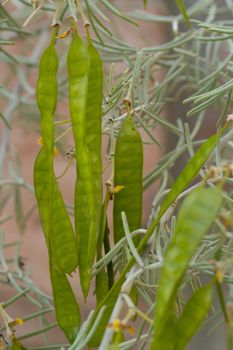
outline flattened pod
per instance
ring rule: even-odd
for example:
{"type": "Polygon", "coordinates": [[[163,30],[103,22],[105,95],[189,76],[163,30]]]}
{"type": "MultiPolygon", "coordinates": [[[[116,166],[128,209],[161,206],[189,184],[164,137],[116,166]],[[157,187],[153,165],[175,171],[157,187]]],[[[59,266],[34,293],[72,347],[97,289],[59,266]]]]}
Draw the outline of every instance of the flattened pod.
{"type": "Polygon", "coordinates": [[[93,179],[94,189],[96,204],[96,222],[97,236],[99,233],[102,202],[102,156],[101,152],[102,142],[102,106],[103,84],[103,68],[101,59],[98,52],[92,44],[91,40],[89,38],[88,45],[88,50],[90,63],[89,65],[88,88],[87,94],[86,117],[86,142],[90,155],[93,167],[93,179]]]}
{"type": "MultiPolygon", "coordinates": [[[[127,117],[123,122],[117,138],[115,151],[114,174],[114,186],[124,186],[124,188],[118,193],[114,195],[114,206],[113,210],[114,230],[114,239],[116,244],[124,235],[124,231],[121,218],[121,212],[124,211],[127,217],[129,228],[132,231],[141,227],[142,207],[142,199],[143,189],[142,185],[143,167],[143,149],[141,137],[135,126],[130,114],[129,112],[127,117]]],[[[136,246],[139,242],[139,237],[134,240],[136,246]]]]}
{"type": "Polygon", "coordinates": [[[43,144],[48,152],[48,156],[50,159],[53,158],[54,143],[54,129],[53,116],[56,108],[57,100],[57,78],[56,78],[58,67],[58,57],[55,48],[55,36],[57,32],[57,27],[53,28],[51,44],[46,48],[41,57],[39,65],[39,72],[36,91],[37,103],[40,112],[41,120],[41,132],[43,140],[43,144]]]}
{"type": "Polygon", "coordinates": [[[41,131],[43,142],[43,148],[39,153],[35,162],[34,175],[35,190],[38,202],[40,215],[47,243],[50,239],[51,248],[53,252],[56,265],[65,273],[70,273],[77,267],[77,261],[76,242],[74,236],[73,229],[67,211],[55,177],[53,168],[54,146],[54,123],[53,116],[56,108],[57,98],[57,81],[58,57],[55,48],[55,39],[58,28],[56,25],[53,29],[51,42],[42,55],[39,66],[39,74],[37,84],[37,101],[41,116],[41,131]]]}
{"type": "MultiPolygon", "coordinates": [[[[96,229],[98,243],[100,238],[100,228],[102,200],[102,156],[101,152],[102,142],[102,111],[103,77],[103,68],[101,59],[98,52],[92,44],[90,37],[88,43],[88,49],[90,64],[89,69],[86,114],[86,143],[91,157],[93,173],[93,181],[95,197],[96,229]]],[[[107,294],[108,289],[106,272],[103,269],[96,277],[96,294],[97,300],[103,300],[103,295],[107,294]]],[[[101,253],[97,253],[97,259],[101,258],[101,253]]],[[[103,239],[101,237],[101,249],[103,239]]]]}
{"type": "Polygon", "coordinates": [[[54,303],[57,321],[59,326],[63,331],[71,343],[75,340],[80,323],[80,310],[72,289],[68,281],[66,276],[57,268],[52,255],[52,252],[50,252],[50,275],[52,286],[54,303]]]}
{"type": "Polygon", "coordinates": [[[73,132],[75,143],[75,148],[77,164],[77,178],[75,192],[75,223],[79,257],[79,262],[80,280],[83,293],[86,298],[89,292],[91,277],[91,271],[95,255],[97,235],[96,212],[96,197],[94,183],[92,160],[86,142],[86,111],[89,67],[89,56],[86,44],[82,40],[78,35],[75,28],[73,35],[73,39],[70,46],[68,54],[67,63],[69,79],[69,101],[73,132]]]}
{"type": "Polygon", "coordinates": [[[77,267],[78,259],[76,245],[73,229],[57,182],[54,174],[52,171],[51,182],[48,176],[49,170],[49,166],[46,153],[44,147],[43,147],[38,154],[34,166],[34,182],[35,192],[38,204],[40,216],[44,232],[46,238],[47,246],[49,241],[54,255],[54,263],[65,273],[70,274],[77,267]]]}

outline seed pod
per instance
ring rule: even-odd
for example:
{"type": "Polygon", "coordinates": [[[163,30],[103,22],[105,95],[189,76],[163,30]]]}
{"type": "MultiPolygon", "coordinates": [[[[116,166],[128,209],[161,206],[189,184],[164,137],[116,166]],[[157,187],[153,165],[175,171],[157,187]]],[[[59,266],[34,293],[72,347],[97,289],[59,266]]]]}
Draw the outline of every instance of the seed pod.
{"type": "Polygon", "coordinates": [[[47,155],[44,148],[42,148],[37,156],[34,167],[34,182],[35,192],[38,204],[40,216],[47,244],[49,240],[54,257],[54,262],[58,268],[65,273],[71,274],[77,266],[78,262],[77,248],[72,226],[65,204],[55,177],[53,172],[51,182],[48,176],[49,170],[49,165],[47,161],[47,155]]]}
{"type": "Polygon", "coordinates": [[[75,340],[80,323],[80,310],[71,287],[68,281],[66,276],[57,268],[55,262],[53,258],[52,252],[50,252],[50,275],[52,286],[54,303],[57,321],[59,326],[63,331],[71,343],[75,340]]]}
{"type": "Polygon", "coordinates": [[[77,260],[76,243],[71,223],[61,194],[55,177],[53,168],[54,146],[54,123],[53,116],[56,108],[57,98],[57,80],[56,76],[58,67],[58,59],[55,48],[55,38],[57,31],[57,26],[53,28],[52,39],[48,47],[42,55],[39,66],[39,74],[37,84],[37,101],[41,116],[41,129],[43,144],[43,148],[39,153],[36,160],[34,170],[34,178],[35,190],[41,219],[47,243],[50,242],[56,264],[64,273],[70,273],[77,267],[77,260]]]}
{"type": "Polygon", "coordinates": [[[90,60],[88,50],[86,45],[78,35],[75,27],[72,41],[68,52],[67,63],[69,79],[69,101],[73,132],[75,144],[75,152],[77,164],[77,178],[75,192],[75,224],[79,258],[80,281],[84,296],[87,297],[89,291],[91,278],[91,271],[95,255],[97,236],[97,231],[99,224],[97,226],[96,203],[96,198],[93,171],[93,164],[89,150],[86,141],[86,117],[88,90],[89,64],[90,60]]]}
{"type": "MultiPolygon", "coordinates": [[[[122,190],[114,196],[114,207],[113,211],[114,227],[114,239],[116,244],[124,235],[124,231],[121,217],[121,213],[123,210],[126,214],[130,231],[132,231],[141,227],[142,207],[142,195],[143,191],[142,184],[143,160],[143,149],[141,137],[135,126],[130,113],[129,112],[127,118],[124,120],[118,135],[115,149],[114,176],[114,186],[125,186],[122,190]]],[[[134,239],[135,244],[138,244],[139,238],[134,239]]]]}
{"type": "Polygon", "coordinates": [[[90,153],[92,163],[93,175],[93,184],[94,186],[96,215],[97,235],[99,235],[100,223],[102,200],[102,156],[101,152],[102,142],[102,112],[103,78],[103,68],[101,59],[98,52],[93,45],[89,36],[88,45],[88,53],[90,62],[89,64],[88,87],[87,95],[86,114],[86,144],[90,153]]]}

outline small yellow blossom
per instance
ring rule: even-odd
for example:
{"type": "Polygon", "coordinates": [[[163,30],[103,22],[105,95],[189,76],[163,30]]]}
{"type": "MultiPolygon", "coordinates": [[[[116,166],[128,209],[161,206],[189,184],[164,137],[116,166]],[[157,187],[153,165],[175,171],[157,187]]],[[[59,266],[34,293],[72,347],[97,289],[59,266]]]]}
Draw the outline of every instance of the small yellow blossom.
{"type": "Polygon", "coordinates": [[[23,325],[24,321],[22,319],[18,318],[15,319],[9,322],[8,323],[9,328],[12,329],[17,325],[23,325]]]}
{"type": "Polygon", "coordinates": [[[125,187],[123,186],[116,186],[115,188],[114,186],[113,193],[114,194],[118,193],[125,187]]]}
{"type": "Polygon", "coordinates": [[[25,321],[19,318],[16,318],[15,321],[16,325],[23,325],[24,322],[25,321]]]}
{"type": "MultiPolygon", "coordinates": [[[[24,321],[23,320],[19,318],[13,319],[5,310],[3,304],[0,304],[0,314],[2,318],[6,328],[6,339],[12,340],[14,337],[14,327],[17,325],[22,325],[24,321]]],[[[1,350],[2,343],[0,341],[0,350],[1,350]]],[[[3,335],[2,337],[5,342],[5,339],[3,335]]]]}
{"type": "Polygon", "coordinates": [[[112,327],[115,332],[119,332],[121,330],[122,326],[121,325],[121,321],[119,319],[115,319],[112,323],[112,327]]]}
{"type": "Polygon", "coordinates": [[[114,319],[112,323],[108,324],[108,327],[113,329],[115,332],[119,332],[125,330],[126,330],[132,335],[136,334],[135,333],[135,331],[134,327],[131,326],[126,324],[127,323],[123,322],[119,319],[114,319]]]}

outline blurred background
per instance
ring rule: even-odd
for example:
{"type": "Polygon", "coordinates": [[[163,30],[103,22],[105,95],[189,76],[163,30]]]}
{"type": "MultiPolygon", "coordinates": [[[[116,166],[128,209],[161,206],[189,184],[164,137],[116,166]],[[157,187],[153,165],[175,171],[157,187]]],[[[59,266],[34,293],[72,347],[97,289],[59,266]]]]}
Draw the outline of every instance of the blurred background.
{"type": "MultiPolygon", "coordinates": [[[[37,211],[33,190],[33,166],[36,155],[40,147],[37,142],[39,135],[39,113],[36,105],[35,90],[37,74],[37,67],[41,54],[48,42],[53,6],[48,2],[43,3],[44,8],[38,11],[25,28],[21,26],[32,12],[31,3],[26,0],[10,0],[0,7],[0,32],[1,36],[0,59],[0,105],[1,109],[0,130],[0,201],[1,247],[4,258],[0,295],[0,303],[15,295],[17,288],[19,293],[21,283],[32,286],[38,302],[48,309],[40,319],[36,318],[17,330],[17,334],[22,336],[41,327],[48,327],[55,319],[49,313],[51,309],[51,290],[49,278],[47,250],[37,211]],[[15,263],[16,272],[11,273],[11,263],[15,263]],[[5,282],[9,278],[11,287],[5,282]]],[[[187,113],[190,108],[189,104],[184,105],[182,101],[197,90],[198,66],[203,64],[202,59],[196,59],[195,54],[205,57],[209,55],[213,69],[228,57],[229,49],[222,44],[216,49],[209,45],[207,49],[203,46],[189,47],[184,44],[177,49],[169,49],[160,57],[160,50],[156,51],[158,63],[151,62],[148,69],[151,69],[151,78],[142,89],[152,90],[164,83],[164,90],[153,96],[151,110],[137,115],[136,119],[144,142],[144,172],[146,184],[145,188],[143,214],[143,227],[146,228],[149,218],[153,216],[152,203],[165,175],[170,183],[178,175],[188,157],[188,153],[182,152],[167,165],[166,155],[178,148],[182,150],[182,143],[179,144],[179,131],[187,120],[187,113]],[[180,61],[172,72],[171,60],[187,59],[185,69],[180,61]],[[187,58],[181,51],[190,49],[194,54],[187,58]],[[150,113],[165,121],[165,124],[151,118],[150,113]],[[177,81],[174,73],[179,70],[181,70],[177,81]],[[168,71],[175,76],[168,81],[168,71]],[[188,75],[191,81],[181,80],[188,75]],[[155,174],[151,181],[147,174],[155,174]],[[197,76],[192,80],[195,69],[197,76]],[[214,57],[213,50],[218,50],[214,57]],[[176,97],[172,96],[175,91],[176,97]]],[[[177,38],[187,30],[187,25],[179,18],[179,10],[173,0],[159,1],[149,1],[145,12],[142,0],[113,1],[123,14],[131,16],[140,26],[136,26],[116,16],[107,8],[101,4],[100,9],[107,18],[104,22],[118,40],[111,45],[122,48],[102,48],[94,29],[92,33],[105,63],[106,77],[111,71],[115,76],[112,88],[121,80],[123,94],[117,98],[117,105],[104,115],[104,126],[103,159],[105,164],[109,143],[108,122],[110,117],[116,119],[125,112],[120,102],[125,95],[124,85],[128,72],[132,72],[135,59],[135,52],[143,48],[158,47],[177,38]],[[171,22],[167,20],[157,20],[159,16],[179,19],[171,22]],[[130,57],[131,46],[134,50],[130,57]]],[[[70,38],[59,40],[58,48],[60,59],[59,82],[59,99],[56,114],[57,120],[69,119],[67,97],[67,77],[65,61],[70,38]]],[[[233,8],[231,1],[197,1],[197,7],[193,17],[203,20],[222,19],[231,21],[233,8]],[[221,8],[220,12],[216,14],[217,8],[221,8]]],[[[221,103],[213,105],[198,119],[200,125],[195,121],[189,119],[188,125],[191,131],[196,128],[197,139],[203,139],[214,133],[224,97],[221,103]]],[[[188,349],[224,349],[225,339],[224,328],[218,327],[207,336],[203,330],[193,341],[188,349]]],[[[8,310],[15,317],[23,317],[40,309],[33,298],[20,297],[8,310]]],[[[72,211],[75,165],[73,164],[60,181],[63,194],[72,211]]],[[[73,145],[71,133],[58,142],[59,154],[56,160],[56,174],[60,175],[67,165],[65,154],[73,145]]],[[[50,343],[65,342],[63,335],[55,329],[47,333],[50,343]]],[[[41,335],[25,338],[25,346],[29,345],[37,347],[41,345],[41,335]]],[[[94,299],[85,304],[80,295],[80,303],[84,317],[94,306],[94,299]]],[[[61,25],[61,32],[69,27],[68,12],[61,25]]],[[[73,288],[79,293],[78,281],[72,280],[73,288]]],[[[195,1],[185,0],[185,5],[190,9],[195,1]]],[[[61,126],[57,131],[57,137],[66,130],[61,126]]],[[[102,39],[108,43],[110,39],[104,34],[102,39]]],[[[136,108],[139,100],[137,95],[134,107],[136,108]]],[[[107,172],[104,177],[105,181],[111,173],[107,172]]],[[[142,81],[148,70],[142,72],[142,81]]],[[[78,27],[82,33],[81,20],[78,27]]],[[[104,107],[107,112],[108,107],[107,102],[104,107]]],[[[109,96],[106,88],[105,97],[109,96]]],[[[107,78],[106,84],[111,85],[107,78]]]]}

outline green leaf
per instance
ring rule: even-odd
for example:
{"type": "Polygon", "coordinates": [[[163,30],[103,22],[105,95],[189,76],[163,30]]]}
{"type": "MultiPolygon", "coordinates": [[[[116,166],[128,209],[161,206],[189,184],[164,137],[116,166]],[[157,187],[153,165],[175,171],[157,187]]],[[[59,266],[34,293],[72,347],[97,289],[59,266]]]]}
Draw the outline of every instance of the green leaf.
{"type": "Polygon", "coordinates": [[[193,191],[184,201],[178,215],[175,234],[169,245],[165,254],[163,267],[161,272],[157,294],[156,315],[155,324],[154,322],[155,337],[151,349],[154,349],[153,345],[156,341],[156,334],[160,334],[166,324],[169,310],[173,305],[175,301],[178,289],[188,266],[189,262],[204,236],[213,222],[220,208],[222,201],[222,193],[220,188],[214,188],[208,189],[201,187],[193,191]]]}
{"type": "Polygon", "coordinates": [[[176,335],[176,324],[175,313],[173,308],[172,308],[168,311],[168,315],[167,320],[165,326],[159,334],[159,336],[156,331],[156,338],[153,345],[153,350],[176,350],[175,348],[175,344],[174,340],[176,335]]]}
{"type": "Polygon", "coordinates": [[[103,299],[107,294],[109,290],[108,285],[108,281],[107,274],[105,268],[103,268],[96,276],[96,285],[95,289],[96,299],[97,306],[101,303],[103,299]]]}
{"type": "Polygon", "coordinates": [[[188,24],[190,26],[189,16],[188,15],[186,11],[185,7],[183,3],[183,0],[176,0],[177,5],[179,8],[182,15],[184,19],[188,24]]]}
{"type": "MultiPolygon", "coordinates": [[[[156,219],[152,223],[149,227],[145,236],[140,243],[137,249],[139,253],[142,252],[154,231],[160,220],[163,215],[170,206],[178,196],[190,183],[195,177],[200,169],[204,164],[214,149],[216,145],[218,139],[224,129],[219,132],[211,137],[199,148],[195,154],[190,160],[182,171],[178,178],[173,185],[171,190],[168,194],[163,203],[156,219]]],[[[134,263],[134,257],[131,258],[126,265],[118,279],[108,294],[99,305],[96,310],[94,320],[97,316],[101,307],[104,306],[106,307],[101,321],[89,344],[91,346],[97,346],[101,340],[112,312],[114,306],[119,295],[121,287],[125,280],[125,276],[129,271],[132,267],[134,263]]]]}
{"type": "Polygon", "coordinates": [[[176,346],[175,350],[184,350],[186,346],[191,339],[193,335],[197,332],[202,322],[205,318],[211,306],[213,299],[213,288],[212,284],[210,284],[201,288],[191,296],[184,308],[183,312],[177,323],[175,340],[176,346]]]}
{"type": "Polygon", "coordinates": [[[205,142],[202,145],[195,154],[186,165],[177,179],[173,185],[170,191],[163,202],[160,211],[158,215],[159,216],[167,210],[167,209],[174,201],[178,196],[196,176],[201,168],[209,157],[213,151],[216,145],[218,139],[221,134],[223,130],[219,132],[221,133],[217,133],[212,136],[205,142]]]}

